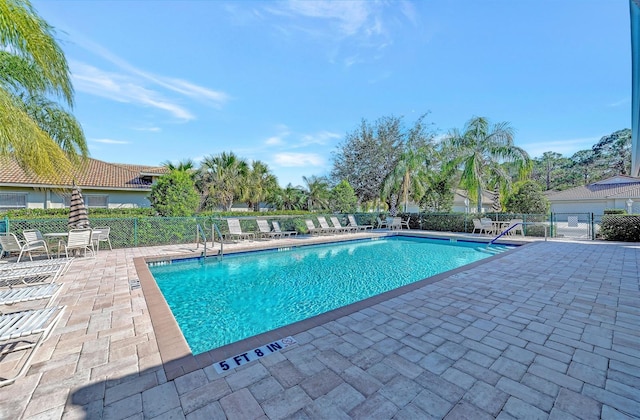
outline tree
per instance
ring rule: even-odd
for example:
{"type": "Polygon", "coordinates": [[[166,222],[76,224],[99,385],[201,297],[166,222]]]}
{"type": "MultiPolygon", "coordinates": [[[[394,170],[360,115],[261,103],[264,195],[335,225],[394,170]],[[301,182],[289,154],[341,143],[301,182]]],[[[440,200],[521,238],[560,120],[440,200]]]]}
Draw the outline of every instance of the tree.
{"type": "Polygon", "coordinates": [[[491,126],[485,117],[474,117],[466,123],[462,132],[456,129],[452,130],[448,135],[446,140],[456,152],[457,157],[450,163],[454,166],[462,169],[460,183],[461,187],[468,191],[470,197],[475,194],[477,198],[477,210],[479,214],[482,210],[482,191],[496,185],[506,186],[511,182],[510,177],[506,170],[500,165],[504,162],[511,162],[517,170],[520,179],[524,179],[531,167],[530,159],[526,151],[514,145],[513,141],[514,131],[505,121],[491,126]]]}
{"type": "Polygon", "coordinates": [[[226,211],[230,210],[235,199],[238,199],[241,195],[243,182],[248,172],[248,166],[245,160],[239,158],[232,152],[228,153],[224,152],[217,156],[209,156],[204,158],[201,164],[196,184],[198,188],[202,193],[204,198],[202,205],[203,208],[212,208],[218,206],[222,207],[226,211]]]}
{"type": "Polygon", "coordinates": [[[150,196],[150,200],[152,207],[162,216],[171,217],[192,216],[197,209],[199,202],[199,196],[195,188],[195,184],[188,173],[184,171],[174,170],[162,176],[153,184],[150,196]]]}
{"type": "Polygon", "coordinates": [[[57,181],[63,176],[71,173],[72,163],[78,163],[79,156],[88,156],[88,150],[82,129],[78,121],[60,105],[48,97],[52,96],[61,99],[69,106],[73,107],[73,92],[68,65],[63,53],[56,41],[54,29],[42,19],[27,0],[0,0],[0,155],[12,155],[23,168],[30,170],[37,175],[57,181]]]}
{"type": "Polygon", "coordinates": [[[370,201],[377,200],[380,196],[383,181],[394,168],[401,154],[403,138],[401,118],[395,117],[382,117],[372,124],[363,119],[359,127],[346,135],[344,142],[339,145],[333,156],[333,168],[331,172],[331,178],[336,184],[342,180],[346,180],[354,189],[360,203],[370,201]]]}
{"type": "Polygon", "coordinates": [[[267,199],[267,197],[271,196],[278,187],[277,179],[275,175],[271,174],[266,164],[260,161],[254,161],[246,175],[242,187],[242,196],[249,209],[255,211],[259,211],[259,204],[267,199]]]}
{"type": "Polygon", "coordinates": [[[301,186],[294,187],[290,182],[285,188],[276,190],[270,199],[270,204],[273,204],[278,210],[303,210],[306,206],[307,200],[306,195],[301,186]]]}
{"type": "Polygon", "coordinates": [[[592,147],[594,154],[594,160],[596,164],[603,172],[603,177],[618,175],[628,175],[631,170],[631,129],[623,129],[606,136],[602,137],[598,143],[592,147]]]}
{"type": "Polygon", "coordinates": [[[539,184],[531,180],[516,183],[512,192],[505,201],[505,206],[507,211],[512,213],[531,214],[547,214],[550,205],[539,184]]]}
{"type": "Polygon", "coordinates": [[[310,211],[327,209],[329,206],[329,201],[330,193],[328,180],[323,177],[312,176],[308,177],[303,176],[303,180],[306,185],[307,210],[310,211]]]}
{"type": "Polygon", "coordinates": [[[564,176],[565,168],[569,167],[570,161],[558,153],[547,151],[549,152],[544,152],[541,158],[535,158],[533,161],[533,171],[532,178],[540,183],[546,191],[556,189],[564,176]]]}
{"type": "Polygon", "coordinates": [[[345,179],[343,180],[335,186],[331,191],[331,207],[332,211],[342,213],[349,213],[354,212],[357,206],[357,202],[358,200],[354,190],[345,179]]]}

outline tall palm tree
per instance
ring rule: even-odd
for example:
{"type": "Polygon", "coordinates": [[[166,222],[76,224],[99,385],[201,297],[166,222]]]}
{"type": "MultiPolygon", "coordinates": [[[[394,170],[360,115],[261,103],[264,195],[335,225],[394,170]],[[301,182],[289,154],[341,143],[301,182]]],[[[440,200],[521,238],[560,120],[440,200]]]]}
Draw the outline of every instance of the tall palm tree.
{"type": "Polygon", "coordinates": [[[243,191],[242,196],[248,207],[250,209],[254,211],[259,211],[259,203],[264,201],[269,196],[278,188],[277,178],[269,170],[268,166],[264,163],[260,161],[253,161],[242,186],[243,191]]]}
{"type": "MultiPolygon", "coordinates": [[[[383,197],[390,197],[392,203],[397,203],[397,200],[400,196],[404,205],[404,211],[407,211],[409,198],[416,203],[421,200],[427,188],[426,184],[429,182],[429,149],[425,144],[416,148],[408,147],[406,151],[402,153],[396,165],[392,171],[385,179],[383,183],[382,193],[383,197]]],[[[390,211],[395,216],[395,209],[391,208],[390,211]]]]}
{"type": "Polygon", "coordinates": [[[241,190],[241,186],[248,172],[248,166],[245,160],[239,158],[232,152],[228,153],[224,152],[219,155],[206,157],[202,161],[198,178],[196,185],[203,194],[204,198],[203,207],[221,206],[228,212],[231,208],[235,199],[240,198],[241,190]]]}
{"type": "Polygon", "coordinates": [[[50,96],[63,100],[69,108],[73,106],[73,91],[67,61],[55,38],[55,30],[39,16],[28,0],[0,0],[0,156],[12,155],[20,165],[40,176],[55,180],[70,172],[71,164],[78,162],[78,155],[87,156],[88,150],[82,128],[76,119],[59,104],[49,98],[50,96]]]}
{"type": "Polygon", "coordinates": [[[301,210],[305,208],[307,200],[306,195],[301,186],[294,186],[290,183],[284,188],[279,189],[272,195],[271,204],[275,205],[278,210],[301,210]]]}
{"type": "Polygon", "coordinates": [[[469,192],[471,197],[474,193],[477,198],[477,211],[482,212],[482,191],[489,186],[510,184],[510,178],[507,171],[500,165],[505,162],[511,162],[517,170],[520,178],[524,178],[531,169],[531,162],[526,151],[513,143],[514,131],[507,122],[503,122],[491,125],[485,117],[474,117],[466,123],[463,132],[454,129],[449,133],[446,140],[452,148],[456,151],[456,155],[451,164],[462,169],[460,185],[469,192]]]}
{"type": "Polygon", "coordinates": [[[323,177],[318,177],[314,175],[309,177],[303,176],[302,179],[306,185],[307,201],[307,210],[311,211],[316,210],[322,210],[328,208],[330,195],[329,182],[323,177]]]}

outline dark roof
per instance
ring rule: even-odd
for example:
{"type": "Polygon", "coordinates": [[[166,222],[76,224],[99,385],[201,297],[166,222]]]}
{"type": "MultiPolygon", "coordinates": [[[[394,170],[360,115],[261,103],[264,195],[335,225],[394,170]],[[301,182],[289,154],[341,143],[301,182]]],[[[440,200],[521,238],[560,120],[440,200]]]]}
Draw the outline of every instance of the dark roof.
{"type": "Polygon", "coordinates": [[[79,165],[72,177],[55,184],[49,180],[40,178],[20,167],[14,159],[4,156],[0,161],[0,186],[14,186],[25,185],[39,187],[60,187],[64,188],[71,187],[74,183],[81,188],[143,189],[149,189],[151,185],[151,179],[143,175],[155,174],[160,175],[167,172],[166,168],[139,165],[119,164],[109,163],[92,158],[88,158],[79,165]]]}
{"type": "Polygon", "coordinates": [[[571,200],[606,199],[607,198],[640,198],[640,178],[636,178],[632,177],[619,175],[614,177],[583,186],[576,187],[562,191],[547,194],[548,199],[552,201],[571,200]]]}

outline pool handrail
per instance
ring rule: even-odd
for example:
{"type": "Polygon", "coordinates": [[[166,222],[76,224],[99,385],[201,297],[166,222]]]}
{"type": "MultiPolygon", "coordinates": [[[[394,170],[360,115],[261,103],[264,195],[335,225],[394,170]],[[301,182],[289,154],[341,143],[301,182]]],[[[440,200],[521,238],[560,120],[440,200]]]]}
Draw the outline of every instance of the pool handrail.
{"type": "Polygon", "coordinates": [[[544,239],[545,237],[545,241],[547,241],[547,226],[545,223],[531,222],[519,222],[510,226],[493,239],[487,244],[487,246],[492,245],[500,238],[519,225],[525,226],[526,225],[542,225],[544,228],[545,234],[544,239]]]}

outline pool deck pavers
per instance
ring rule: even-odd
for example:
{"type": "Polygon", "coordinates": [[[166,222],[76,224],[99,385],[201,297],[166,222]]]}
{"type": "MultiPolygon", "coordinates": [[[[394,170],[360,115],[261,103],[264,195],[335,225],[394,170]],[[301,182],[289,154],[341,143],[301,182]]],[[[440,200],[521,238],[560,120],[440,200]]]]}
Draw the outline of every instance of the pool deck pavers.
{"type": "MultiPolygon", "coordinates": [[[[60,281],[65,286],[58,303],[68,306],[63,319],[38,351],[27,374],[13,384],[0,389],[0,419],[295,419],[515,419],[621,419],[640,418],[640,244],[552,241],[532,243],[438,278],[438,280],[294,334],[297,344],[219,375],[210,361],[194,358],[197,365],[181,376],[166,369],[158,346],[159,322],[152,322],[142,288],[130,288],[130,281],[138,278],[133,258],[200,252],[186,245],[100,251],[97,258],[78,258],[60,281]]],[[[18,363],[14,353],[0,358],[0,374],[18,363]]]]}

